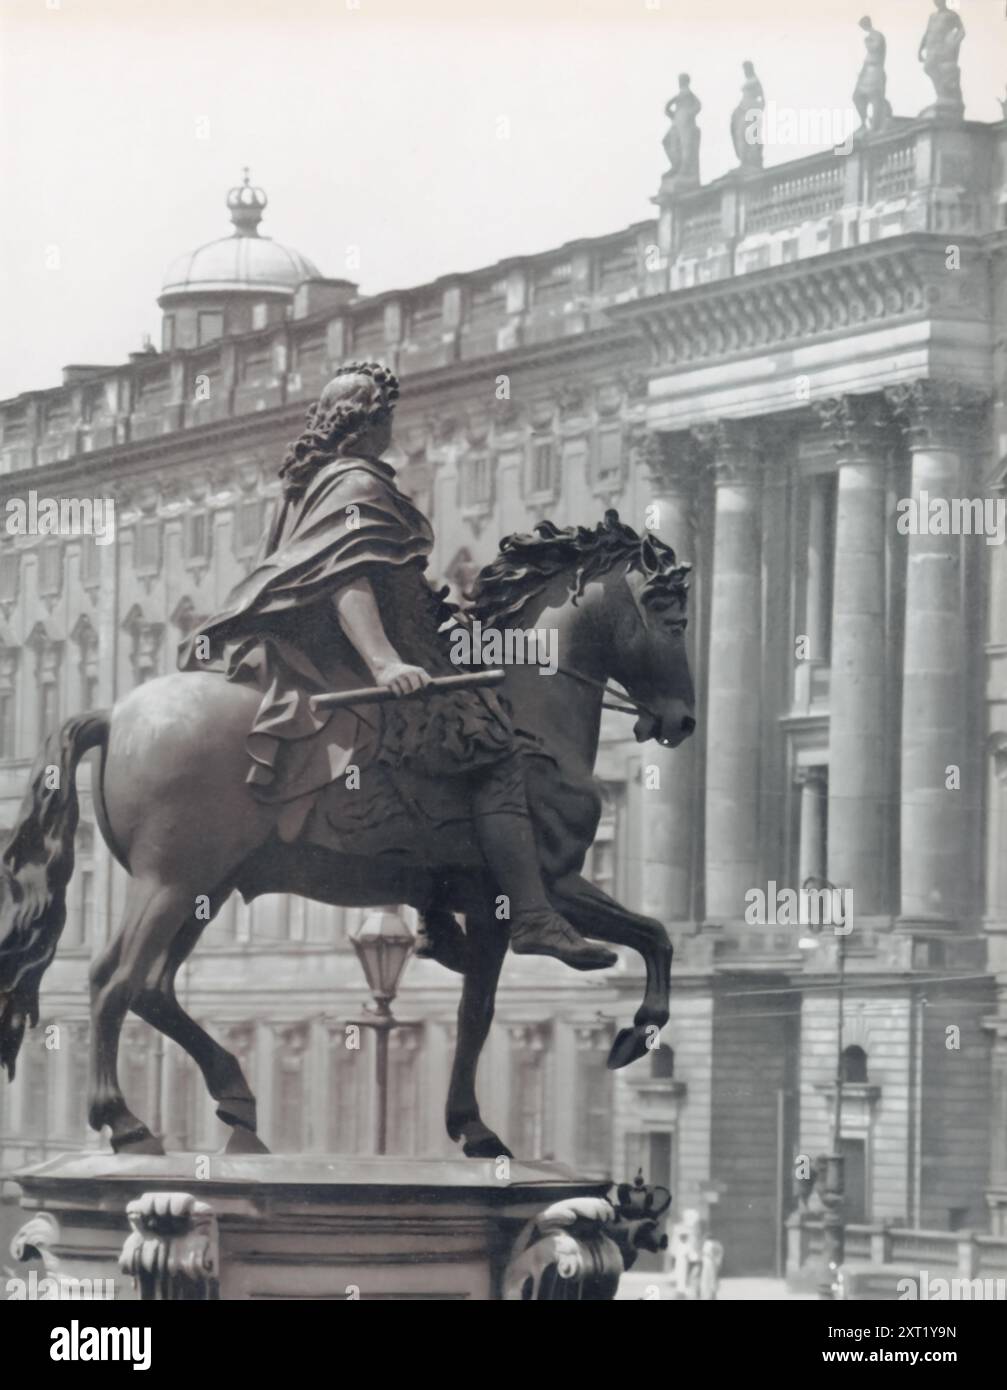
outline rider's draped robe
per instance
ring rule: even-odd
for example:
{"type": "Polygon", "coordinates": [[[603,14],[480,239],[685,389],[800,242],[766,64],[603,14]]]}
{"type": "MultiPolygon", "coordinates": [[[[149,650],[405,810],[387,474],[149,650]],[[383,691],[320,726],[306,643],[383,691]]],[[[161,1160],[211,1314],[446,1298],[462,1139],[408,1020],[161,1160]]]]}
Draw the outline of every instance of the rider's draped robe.
{"type": "MultiPolygon", "coordinates": [[[[254,763],[248,779],[260,799],[287,801],[319,788],[339,774],[347,762],[326,752],[326,731],[341,727],[340,745],[346,747],[345,720],[310,707],[311,694],[374,684],[371,675],[341,629],[332,600],[342,585],[365,576],[372,585],[387,638],[404,662],[422,666],[433,675],[458,673],[441,627],[450,612],[423,574],[434,540],[428,521],[396,486],[393,468],[374,458],[339,458],[321,466],[302,493],[284,498],[278,508],[259,564],[230,594],[224,610],[199,625],[180,646],[179,665],[182,670],[219,670],[231,681],[252,683],[263,695],[246,744],[254,763]]],[[[503,705],[493,693],[481,689],[391,700],[380,707],[380,760],[435,779],[456,777],[507,762],[515,751],[515,734],[503,705]]]]}

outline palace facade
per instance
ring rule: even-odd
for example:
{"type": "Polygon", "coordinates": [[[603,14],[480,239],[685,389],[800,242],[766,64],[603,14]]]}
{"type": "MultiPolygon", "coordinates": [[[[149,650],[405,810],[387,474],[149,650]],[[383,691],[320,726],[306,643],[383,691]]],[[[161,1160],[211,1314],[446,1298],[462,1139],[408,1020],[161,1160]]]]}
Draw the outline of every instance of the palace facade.
{"type": "MultiPolygon", "coordinates": [[[[1004,350],[1007,321],[1007,123],[902,118],[851,147],[686,188],[666,176],[652,218],[607,235],[375,297],[259,233],[265,196],[246,181],[228,196],[233,232],[175,262],[163,287],[162,341],[116,366],[68,365],[63,382],[0,403],[0,460],[5,497],[114,498],[115,544],[69,535],[6,537],[0,559],[0,819],[11,825],[42,735],[76,710],[107,707],[135,684],[173,669],[177,644],[248,569],[266,524],[284,448],[334,367],[349,359],[382,359],[403,378],[396,433],[403,486],[432,518],[438,539],[430,572],[460,593],[503,535],[540,521],[593,524],[610,505],[639,529],[656,514],[660,532],[693,567],[690,644],[698,695],[698,733],[674,753],[634,744],[626,716],[607,714],[598,766],[606,807],[587,873],[627,905],[663,919],[675,941],[671,1025],[653,1057],[615,1074],[604,1066],[614,1029],[629,1022],[643,989],[640,961],[628,954],[612,972],[580,977],[551,962],[508,957],[479,1083],[484,1115],[517,1153],[670,1185],[678,1211],[700,1207],[726,1248],[725,1273],[779,1269],[797,1155],[828,1151],[836,1099],[839,937],[783,922],[746,922],[751,889],[773,894],[819,875],[849,889],[853,927],[846,939],[841,1130],[847,1169],[847,1219],[946,1231],[1007,1228],[1007,545],[897,528],[900,498],[1003,498],[1007,469],[1004,350]]],[[[367,1152],[372,1140],[373,1056],[344,1048],[344,1029],[370,999],[347,935],[360,914],[280,897],[226,905],[180,977],[179,997],[244,1063],[270,1148],[367,1152]]],[[[90,759],[79,771],[82,811],[66,935],[44,986],[42,1023],[25,1044],[15,1085],[0,1087],[0,1158],[4,1171],[81,1144],[86,1127],[87,959],[117,925],[125,886],[94,825],[90,759]]],[[[460,982],[436,965],[409,962],[391,1049],[390,1149],[405,1154],[451,1153],[442,1118],[460,982]]],[[[213,1152],[225,1133],[188,1058],[136,1021],[125,1031],[120,1068],[129,1104],[176,1148],[213,1152]]]]}

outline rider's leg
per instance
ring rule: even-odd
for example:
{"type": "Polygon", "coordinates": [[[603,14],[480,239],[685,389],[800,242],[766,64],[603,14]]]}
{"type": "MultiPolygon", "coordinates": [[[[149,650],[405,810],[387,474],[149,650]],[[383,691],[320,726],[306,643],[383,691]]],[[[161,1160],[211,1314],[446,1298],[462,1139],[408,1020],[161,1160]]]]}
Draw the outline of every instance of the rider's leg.
{"type": "Polygon", "coordinates": [[[480,846],[500,890],[507,900],[506,908],[511,927],[511,948],[517,953],[550,955],[577,969],[598,969],[613,966],[618,958],[606,948],[587,942],[550,904],[542,878],[535,837],[525,798],[523,775],[516,759],[509,759],[488,768],[473,779],[473,807],[480,846]]]}

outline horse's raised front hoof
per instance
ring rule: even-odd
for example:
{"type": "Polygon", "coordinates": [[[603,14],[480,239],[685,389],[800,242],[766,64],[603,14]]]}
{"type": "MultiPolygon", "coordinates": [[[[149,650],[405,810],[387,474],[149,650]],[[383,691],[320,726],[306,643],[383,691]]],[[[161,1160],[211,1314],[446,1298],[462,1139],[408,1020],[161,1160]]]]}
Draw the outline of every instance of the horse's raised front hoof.
{"type": "Polygon", "coordinates": [[[265,1144],[260,1140],[256,1134],[242,1126],[234,1126],[222,1152],[229,1154],[248,1154],[253,1153],[266,1154],[270,1152],[265,1144]]]}
{"type": "Polygon", "coordinates": [[[499,1137],[481,1122],[466,1125],[463,1130],[463,1152],[466,1157],[492,1159],[500,1157],[513,1158],[513,1154],[499,1137]]]}
{"type": "Polygon", "coordinates": [[[162,1141],[159,1137],[152,1134],[146,1127],[142,1125],[138,1128],[118,1136],[113,1133],[111,1137],[112,1149],[116,1153],[165,1155],[165,1151],[162,1141]]]}
{"type": "Polygon", "coordinates": [[[469,953],[466,936],[453,914],[439,909],[431,909],[421,918],[421,927],[416,939],[414,953],[417,958],[433,960],[443,967],[456,973],[464,974],[467,970],[469,953]]]}
{"type": "Polygon", "coordinates": [[[648,1046],[649,1029],[638,1024],[620,1030],[613,1041],[607,1061],[607,1067],[612,1070],[620,1069],[644,1057],[651,1050],[648,1046]]]}

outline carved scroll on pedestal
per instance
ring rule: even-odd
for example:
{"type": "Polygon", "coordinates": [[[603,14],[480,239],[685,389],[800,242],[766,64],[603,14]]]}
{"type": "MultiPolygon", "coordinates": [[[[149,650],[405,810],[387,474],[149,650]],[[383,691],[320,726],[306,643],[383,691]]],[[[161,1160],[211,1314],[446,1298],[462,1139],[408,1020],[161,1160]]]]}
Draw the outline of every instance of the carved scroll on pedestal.
{"type": "Polygon", "coordinates": [[[632,1184],[619,1184],[614,1202],[598,1197],[574,1198],[552,1204],[530,1222],[521,1233],[504,1274],[502,1296],[505,1301],[614,1301],[622,1273],[631,1268],[641,1250],[654,1252],[667,1248],[667,1236],[660,1231],[672,1198],[666,1189],[646,1187],[641,1172],[632,1184]]]}
{"type": "Polygon", "coordinates": [[[219,1299],[219,1242],[216,1218],[210,1206],[187,1193],[175,1192],[147,1193],[128,1204],[127,1213],[131,1229],[120,1257],[120,1268],[133,1277],[142,1301],[208,1301],[219,1299]]]}

